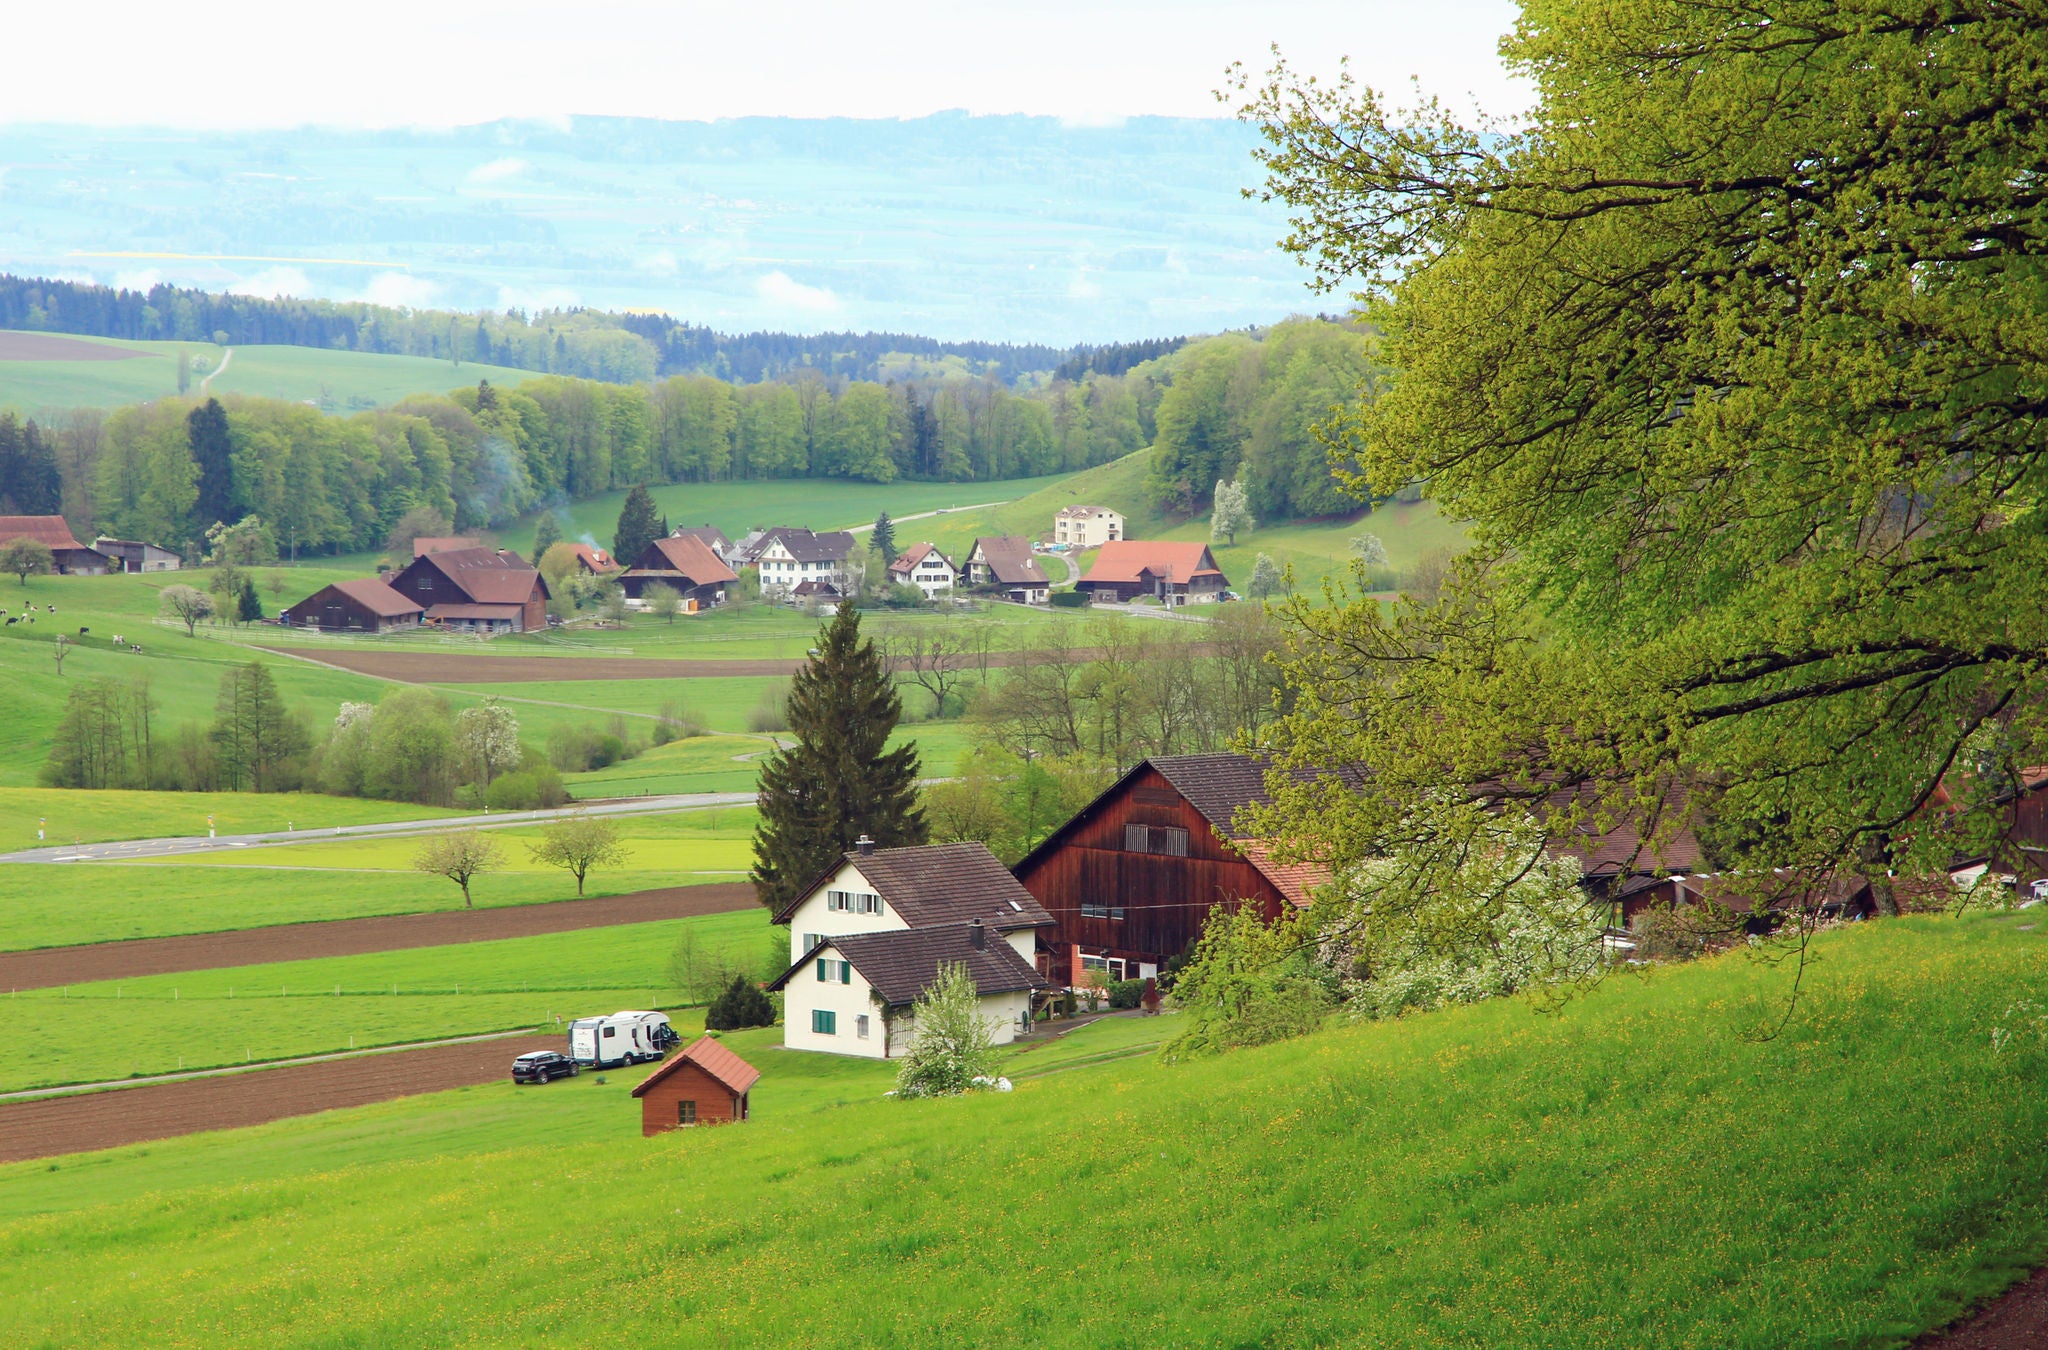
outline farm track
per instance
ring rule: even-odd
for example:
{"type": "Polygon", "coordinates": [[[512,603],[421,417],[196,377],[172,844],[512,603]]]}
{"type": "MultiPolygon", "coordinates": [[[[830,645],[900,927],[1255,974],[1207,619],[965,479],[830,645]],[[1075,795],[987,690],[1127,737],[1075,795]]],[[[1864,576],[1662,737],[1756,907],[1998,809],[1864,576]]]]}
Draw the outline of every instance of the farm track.
{"type": "Polygon", "coordinates": [[[561,1048],[562,1036],[530,1034],[415,1050],[387,1052],[0,1106],[0,1163],[112,1148],[205,1131],[246,1127],[286,1118],[509,1078],[511,1059],[527,1051],[561,1048]]]}
{"type": "MultiPolygon", "coordinates": [[[[264,646],[266,651],[401,683],[442,684],[532,683],[583,680],[624,680],[780,676],[793,675],[808,663],[803,659],[686,659],[621,657],[484,657],[426,652],[304,650],[264,646]]],[[[986,662],[991,667],[1010,667],[1034,664],[1055,654],[1039,650],[991,651],[986,662]]],[[[1080,663],[1100,659],[1103,654],[1098,648],[1074,648],[1061,655],[1080,663]]],[[[976,668],[979,659],[962,653],[953,664],[963,670],[976,668]]]]}
{"type": "Polygon", "coordinates": [[[2035,1350],[2048,1345],[2048,1268],[2043,1268],[1973,1313],[1947,1327],[1924,1334],[1912,1342],[1909,1350],[2035,1350]]]}
{"type": "Polygon", "coordinates": [[[161,974],[484,941],[747,910],[758,906],[752,885],[741,882],[654,889],[613,896],[476,910],[454,910],[302,923],[220,932],[0,953],[0,988],[24,990],[161,974]]]}

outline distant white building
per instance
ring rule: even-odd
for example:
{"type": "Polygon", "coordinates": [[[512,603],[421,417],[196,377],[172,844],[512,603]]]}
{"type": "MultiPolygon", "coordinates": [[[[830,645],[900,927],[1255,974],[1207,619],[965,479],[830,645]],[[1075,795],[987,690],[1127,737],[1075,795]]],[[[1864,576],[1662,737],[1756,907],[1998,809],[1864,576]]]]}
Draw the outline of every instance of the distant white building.
{"type": "Polygon", "coordinates": [[[814,583],[806,595],[828,593],[835,597],[847,588],[846,562],[856,543],[851,533],[839,531],[815,534],[807,529],[780,527],[768,531],[755,554],[763,595],[796,595],[805,583],[814,583]]]}
{"type": "Polygon", "coordinates": [[[1084,549],[1098,547],[1105,542],[1124,539],[1124,516],[1112,510],[1093,506],[1076,505],[1062,508],[1056,513],[1054,524],[1054,542],[1084,549]]]}
{"type": "Polygon", "coordinates": [[[946,556],[930,543],[917,543],[911,545],[890,564],[889,575],[892,582],[915,586],[929,599],[953,592],[959,577],[958,570],[946,556]]]}

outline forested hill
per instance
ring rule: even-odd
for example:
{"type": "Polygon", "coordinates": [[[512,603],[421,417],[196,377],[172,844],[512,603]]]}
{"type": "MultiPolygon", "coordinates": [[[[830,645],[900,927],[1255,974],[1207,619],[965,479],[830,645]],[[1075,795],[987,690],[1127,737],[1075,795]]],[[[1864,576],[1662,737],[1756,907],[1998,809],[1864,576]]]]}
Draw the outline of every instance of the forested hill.
{"type": "MultiPolygon", "coordinates": [[[[742,384],[807,370],[858,381],[947,372],[994,376],[1009,383],[1063,364],[1117,374],[1136,362],[1127,359],[1113,369],[1088,364],[1098,349],[977,341],[945,341],[910,334],[845,332],[810,335],[776,332],[725,334],[664,315],[577,309],[479,314],[404,309],[358,302],[256,297],[155,284],[146,290],[8,275],[0,276],[0,327],[133,340],[177,340],[231,344],[279,344],[469,361],[617,382],[637,382],[675,374],[707,374],[742,384]]],[[[1184,338],[1137,344],[1143,358],[1175,349],[1184,338]]]]}

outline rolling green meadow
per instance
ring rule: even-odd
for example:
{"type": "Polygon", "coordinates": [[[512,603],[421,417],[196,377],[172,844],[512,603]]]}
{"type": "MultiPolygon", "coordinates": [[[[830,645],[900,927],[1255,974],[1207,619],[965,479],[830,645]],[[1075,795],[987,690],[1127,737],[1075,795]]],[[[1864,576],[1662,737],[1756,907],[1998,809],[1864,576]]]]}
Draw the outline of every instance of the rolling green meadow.
{"type": "Polygon", "coordinates": [[[644,1140],[624,1091],[579,1079],[526,1095],[491,1087],[426,1099],[45,1164],[12,1212],[97,1202],[0,1226],[0,1325],[15,1344],[55,1344],[88,1315],[96,1337],[165,1345],[762,1342],[789,1344],[1353,1344],[1392,1346],[1894,1346],[1945,1320],[2048,1252],[2048,1097],[2037,1090],[2048,1052],[2036,1037],[1994,1055],[1988,1033],[2022,989],[2039,995],[2046,937],[2015,917],[1916,918],[1824,934],[1798,1004],[1774,1040],[1754,1034],[1783,1016],[1791,972],[1738,954],[1613,980],[1553,1013],[1507,999],[1185,1063],[1109,1058],[1080,1039],[1062,1048],[1076,1067],[1021,1078],[1015,1093],[903,1104],[878,1098],[884,1074],[821,1064],[819,1083],[799,1092],[765,1034],[732,1042],[766,1069],[753,1122],[644,1140]],[[602,1235],[606,1261],[566,1259],[602,1235]],[[602,1102],[609,1134],[573,1111],[602,1102]],[[790,1298],[788,1272],[802,1270],[806,1297],[790,1298]]]}

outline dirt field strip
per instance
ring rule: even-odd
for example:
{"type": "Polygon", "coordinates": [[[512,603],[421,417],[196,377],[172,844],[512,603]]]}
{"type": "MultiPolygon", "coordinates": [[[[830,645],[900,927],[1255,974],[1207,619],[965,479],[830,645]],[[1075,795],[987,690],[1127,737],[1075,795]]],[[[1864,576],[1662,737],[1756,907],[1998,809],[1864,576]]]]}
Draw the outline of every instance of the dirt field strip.
{"type": "Polygon", "coordinates": [[[0,332],[0,361],[112,361],[142,358],[151,353],[116,346],[45,334],[16,332],[0,332]]]}
{"type": "Polygon", "coordinates": [[[516,1034],[416,1050],[381,1052],[0,1106],[0,1163],[105,1149],[211,1130],[239,1128],[286,1118],[509,1078],[512,1059],[528,1051],[563,1047],[563,1035],[516,1034]]]}
{"type": "Polygon", "coordinates": [[[0,988],[29,990],[113,979],[475,942],[747,910],[758,905],[751,883],[737,882],[648,890],[606,897],[474,910],[452,910],[282,925],[233,931],[0,953],[0,988]]]}
{"type": "Polygon", "coordinates": [[[1913,1341],[1909,1350],[2039,1350],[2048,1344],[2048,1268],[2043,1268],[1972,1314],[1946,1328],[1930,1332],[1913,1341]]]}

